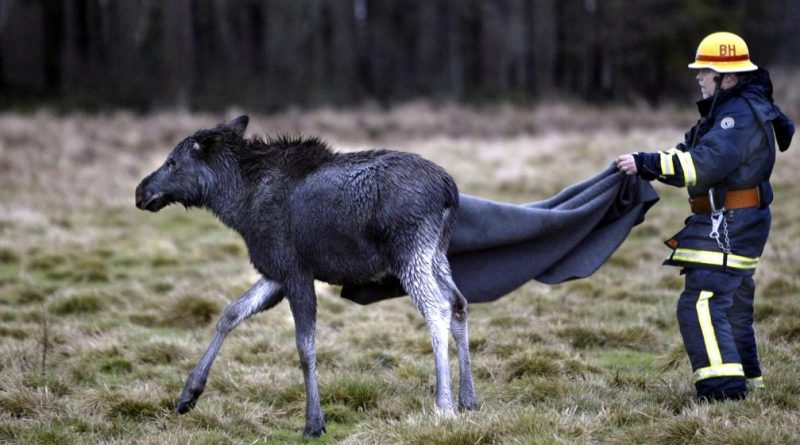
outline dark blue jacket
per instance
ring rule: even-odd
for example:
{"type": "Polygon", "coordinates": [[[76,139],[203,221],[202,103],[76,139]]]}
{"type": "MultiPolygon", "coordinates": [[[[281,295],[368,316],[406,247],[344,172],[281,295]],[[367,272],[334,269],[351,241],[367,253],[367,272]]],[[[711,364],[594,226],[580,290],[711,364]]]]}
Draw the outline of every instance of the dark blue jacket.
{"type": "Polygon", "coordinates": [[[776,142],[782,152],[788,148],[794,131],[794,124],[773,102],[771,81],[766,70],[761,69],[743,78],[733,87],[719,92],[715,104],[710,97],[697,103],[702,118],[685,136],[685,141],[674,148],[664,152],[635,154],[639,174],[645,179],[657,179],[672,186],[687,187],[690,198],[708,195],[710,189],[714,189],[715,201],[720,207],[726,191],[760,187],[762,199],[760,207],[725,211],[725,222],[720,225],[720,242],[731,251],[724,254],[721,244],[709,236],[712,230],[710,213],[689,216],[683,230],[666,242],[674,251],[666,263],[683,267],[723,270],[737,274],[753,274],[768,237],[771,217],[768,207],[773,198],[769,180],[775,161],[776,142]],[[724,225],[726,224],[729,242],[725,242],[724,225]]]}

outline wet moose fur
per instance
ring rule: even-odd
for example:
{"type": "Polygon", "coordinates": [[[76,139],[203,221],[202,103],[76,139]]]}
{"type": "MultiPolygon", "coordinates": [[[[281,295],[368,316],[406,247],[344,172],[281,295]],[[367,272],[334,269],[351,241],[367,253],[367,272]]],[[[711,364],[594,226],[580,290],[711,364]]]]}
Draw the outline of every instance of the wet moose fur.
{"type": "Polygon", "coordinates": [[[136,207],[155,212],[172,203],[208,209],[244,238],[252,263],[263,277],[223,311],[207,351],[189,375],[176,409],[182,414],[192,409],[205,387],[210,368],[226,336],[245,318],[271,308],[286,297],[295,321],[296,340],[306,388],[306,419],[304,435],[318,436],[325,430],[315,370],[315,334],[316,312],[315,279],[335,284],[354,284],[370,282],[391,275],[397,277],[425,319],[432,341],[437,378],[436,409],[440,415],[454,416],[448,359],[448,326],[455,340],[459,361],[459,409],[474,409],[477,404],[470,370],[466,302],[452,280],[446,252],[459,201],[457,188],[451,177],[440,167],[414,154],[382,150],[338,154],[315,138],[244,139],[248,116],[242,116],[226,124],[197,132],[176,146],[161,167],[143,179],[136,190],[136,207]]]}

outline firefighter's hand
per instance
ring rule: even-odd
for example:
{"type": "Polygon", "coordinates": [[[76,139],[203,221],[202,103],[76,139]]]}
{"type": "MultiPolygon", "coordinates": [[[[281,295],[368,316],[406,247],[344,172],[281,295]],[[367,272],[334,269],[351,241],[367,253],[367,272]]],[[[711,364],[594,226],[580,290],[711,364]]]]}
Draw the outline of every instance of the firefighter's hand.
{"type": "Polygon", "coordinates": [[[628,175],[637,175],[637,168],[635,159],[633,154],[626,154],[618,157],[616,161],[617,168],[622,172],[628,175]]]}

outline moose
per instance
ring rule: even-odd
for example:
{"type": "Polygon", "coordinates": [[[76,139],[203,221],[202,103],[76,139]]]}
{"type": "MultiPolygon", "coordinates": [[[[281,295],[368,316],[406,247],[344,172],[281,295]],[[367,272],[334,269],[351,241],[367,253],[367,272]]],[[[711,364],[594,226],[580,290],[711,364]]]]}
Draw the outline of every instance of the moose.
{"type": "Polygon", "coordinates": [[[250,289],[223,310],[207,350],[188,377],[175,410],[181,414],[192,410],[203,391],[212,365],[227,335],[246,318],[271,308],[287,298],[295,324],[296,345],[303,372],[306,396],[305,436],[319,436],[326,430],[316,378],[316,301],[314,279],[343,286],[377,282],[388,277],[396,278],[422,315],[430,332],[436,371],[436,413],[448,417],[455,416],[448,358],[448,327],[455,340],[459,363],[459,410],[476,410],[477,402],[472,380],[468,342],[467,301],[454,283],[446,254],[459,203],[459,192],[453,179],[443,168],[415,154],[388,150],[337,152],[316,137],[282,136],[265,138],[244,136],[250,118],[242,116],[212,128],[200,130],[177,145],[158,169],[144,178],[136,189],[136,207],[154,212],[174,203],[207,209],[244,238],[252,265],[262,276],[250,289]]]}

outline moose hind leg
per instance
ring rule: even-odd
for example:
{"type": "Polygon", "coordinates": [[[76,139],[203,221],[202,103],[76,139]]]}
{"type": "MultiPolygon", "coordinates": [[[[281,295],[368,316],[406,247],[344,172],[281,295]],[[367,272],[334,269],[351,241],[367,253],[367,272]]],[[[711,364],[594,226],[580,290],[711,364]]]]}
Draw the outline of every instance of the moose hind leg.
{"type": "Polygon", "coordinates": [[[471,370],[471,361],[469,349],[466,299],[455,289],[454,293],[457,299],[453,306],[450,324],[451,331],[457,347],[458,358],[459,362],[459,399],[458,406],[460,410],[474,410],[478,408],[477,397],[474,388],[471,370]]]}
{"type": "Polygon", "coordinates": [[[425,264],[414,264],[409,267],[399,274],[401,282],[425,320],[430,332],[436,371],[436,406],[437,414],[450,417],[455,417],[451,392],[451,381],[448,354],[448,328],[447,321],[451,316],[451,308],[438,286],[432,272],[431,262],[425,264]]]}
{"type": "Polygon", "coordinates": [[[291,285],[289,292],[289,301],[295,324],[296,344],[303,373],[306,392],[306,423],[304,428],[303,435],[317,437],[325,432],[325,420],[321,406],[316,373],[316,352],[315,335],[316,313],[316,298],[313,285],[313,279],[291,285]]]}
{"type": "Polygon", "coordinates": [[[459,363],[459,400],[458,404],[459,410],[474,410],[478,408],[477,396],[474,389],[468,340],[467,301],[453,282],[448,262],[443,252],[435,256],[435,270],[439,287],[445,296],[449,296],[452,310],[450,321],[450,329],[456,345],[459,363]]]}
{"type": "Polygon", "coordinates": [[[202,358],[188,376],[176,408],[177,412],[181,414],[188,412],[195,406],[197,400],[204,390],[211,367],[226,337],[236,326],[249,317],[254,314],[271,308],[283,299],[283,290],[280,284],[263,278],[257,282],[243,295],[227,306],[217,322],[215,334],[202,358]]]}

